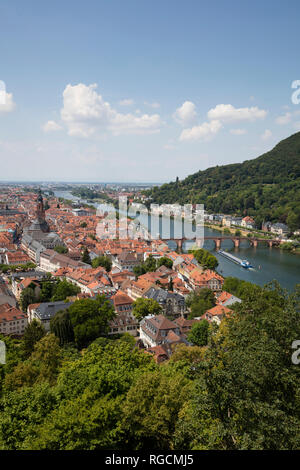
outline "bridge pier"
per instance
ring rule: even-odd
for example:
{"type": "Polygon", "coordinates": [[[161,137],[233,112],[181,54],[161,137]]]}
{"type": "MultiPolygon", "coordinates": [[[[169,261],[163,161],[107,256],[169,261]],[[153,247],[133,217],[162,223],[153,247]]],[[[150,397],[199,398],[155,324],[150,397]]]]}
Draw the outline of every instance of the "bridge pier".
{"type": "MultiPolygon", "coordinates": [[[[271,239],[267,240],[262,238],[250,238],[246,237],[226,236],[214,237],[216,236],[208,236],[201,239],[197,239],[196,244],[198,248],[202,248],[205,240],[213,240],[215,244],[215,250],[219,250],[221,247],[222,240],[231,240],[236,248],[240,247],[240,242],[244,240],[248,240],[248,241],[252,247],[256,248],[259,242],[267,242],[269,247],[275,246],[281,244],[280,240],[276,239],[271,239]]],[[[189,239],[184,237],[180,239],[174,238],[160,238],[161,241],[171,240],[175,241],[177,245],[177,249],[178,253],[183,253],[183,243],[189,239]]],[[[148,240],[147,243],[151,245],[151,240],[148,240]]]]}
{"type": "Polygon", "coordinates": [[[217,250],[219,250],[221,247],[221,238],[217,238],[213,241],[215,241],[215,245],[217,250]]]}
{"type": "Polygon", "coordinates": [[[197,248],[201,249],[202,247],[203,249],[204,241],[202,238],[198,238],[200,239],[196,239],[196,244],[197,248]]]}
{"type": "Polygon", "coordinates": [[[182,247],[183,245],[183,241],[182,239],[178,239],[177,241],[176,239],[177,246],[177,250],[180,255],[183,251],[182,247]]]}
{"type": "Polygon", "coordinates": [[[240,239],[238,238],[237,238],[233,239],[233,240],[235,248],[239,248],[240,244],[240,239]]]}

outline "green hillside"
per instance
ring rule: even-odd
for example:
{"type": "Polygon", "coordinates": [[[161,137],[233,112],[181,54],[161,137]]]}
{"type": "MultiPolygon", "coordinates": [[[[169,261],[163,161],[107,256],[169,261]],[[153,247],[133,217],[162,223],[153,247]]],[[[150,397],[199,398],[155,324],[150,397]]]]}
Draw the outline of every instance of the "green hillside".
{"type": "Polygon", "coordinates": [[[280,142],[270,151],[255,159],[236,164],[212,167],[189,176],[183,180],[169,183],[152,189],[146,193],[152,197],[152,202],[159,203],[177,203],[181,204],[190,203],[204,203],[206,211],[221,213],[253,216],[259,225],[263,220],[286,222],[293,231],[300,227],[300,132],[280,142]]]}

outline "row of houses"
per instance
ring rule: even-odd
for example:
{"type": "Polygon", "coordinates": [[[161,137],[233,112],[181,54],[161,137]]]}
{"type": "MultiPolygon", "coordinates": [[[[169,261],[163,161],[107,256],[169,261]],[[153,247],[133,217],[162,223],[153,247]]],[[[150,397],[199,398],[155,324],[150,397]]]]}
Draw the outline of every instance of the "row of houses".
{"type": "MultiPolygon", "coordinates": [[[[253,218],[249,216],[243,217],[238,217],[230,215],[216,214],[207,214],[207,212],[204,216],[204,220],[211,223],[215,222],[221,224],[226,227],[238,227],[246,229],[252,230],[257,228],[255,222],[253,218]]],[[[278,222],[279,223],[272,223],[268,221],[262,223],[262,231],[269,232],[282,237],[286,236],[290,231],[289,227],[286,224],[278,222]]]]}

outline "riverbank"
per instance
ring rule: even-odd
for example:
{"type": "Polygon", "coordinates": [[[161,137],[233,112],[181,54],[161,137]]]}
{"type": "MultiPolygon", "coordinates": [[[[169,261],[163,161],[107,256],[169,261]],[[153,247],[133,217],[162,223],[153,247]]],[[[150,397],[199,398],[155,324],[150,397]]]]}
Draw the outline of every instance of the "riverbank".
{"type": "MultiPolygon", "coordinates": [[[[210,251],[219,261],[219,265],[217,269],[220,274],[226,277],[230,276],[239,278],[262,286],[276,278],[282,286],[290,290],[300,281],[299,276],[299,256],[295,256],[295,252],[286,251],[281,249],[270,248],[264,243],[259,243],[257,247],[252,246],[248,243],[242,241],[239,248],[234,248],[231,240],[222,240],[222,249],[236,254],[239,258],[249,260],[255,268],[245,269],[227,260],[223,257],[219,255],[215,248],[213,240],[206,240],[204,248],[210,251]]],[[[209,237],[216,237],[221,236],[222,227],[209,224],[205,224],[205,235],[209,237]]],[[[74,201],[77,199],[68,192],[64,191],[55,191],[55,196],[74,201]]],[[[182,221],[180,219],[172,221],[173,226],[172,228],[176,233],[180,231],[182,221]]],[[[149,215],[141,215],[140,218],[142,224],[147,227],[149,226],[149,215]]],[[[159,230],[162,237],[167,236],[168,231],[162,223],[159,230]]],[[[169,242],[171,249],[176,249],[176,243],[169,242]]],[[[235,229],[231,227],[232,235],[234,236],[235,229]]],[[[193,248],[189,243],[187,249],[193,248]]],[[[248,232],[243,230],[246,235],[248,232]]]]}
{"type": "Polygon", "coordinates": [[[232,228],[234,227],[226,227],[218,225],[204,223],[204,226],[211,229],[226,233],[224,229],[226,229],[226,231],[229,231],[228,234],[236,236],[235,235],[236,231],[239,230],[240,234],[239,236],[248,237],[249,231],[242,229],[238,227],[232,228]]]}

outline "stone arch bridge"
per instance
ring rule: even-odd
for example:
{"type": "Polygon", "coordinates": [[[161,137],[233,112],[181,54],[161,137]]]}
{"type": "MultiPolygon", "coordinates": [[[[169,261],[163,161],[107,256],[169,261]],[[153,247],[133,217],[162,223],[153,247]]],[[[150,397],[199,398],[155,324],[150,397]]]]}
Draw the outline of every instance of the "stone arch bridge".
{"type": "MultiPolygon", "coordinates": [[[[231,240],[237,249],[240,245],[241,241],[248,241],[252,247],[257,247],[260,242],[266,243],[269,247],[281,245],[282,241],[277,239],[272,239],[258,238],[254,237],[252,238],[248,237],[226,236],[206,236],[202,239],[196,240],[196,244],[200,247],[202,246],[202,241],[211,240],[215,243],[215,249],[219,250],[223,241],[227,240],[231,240]]],[[[176,242],[178,250],[182,251],[183,246],[184,242],[188,241],[192,241],[187,238],[183,237],[184,238],[161,237],[160,240],[165,241],[172,241],[176,242]]]]}

